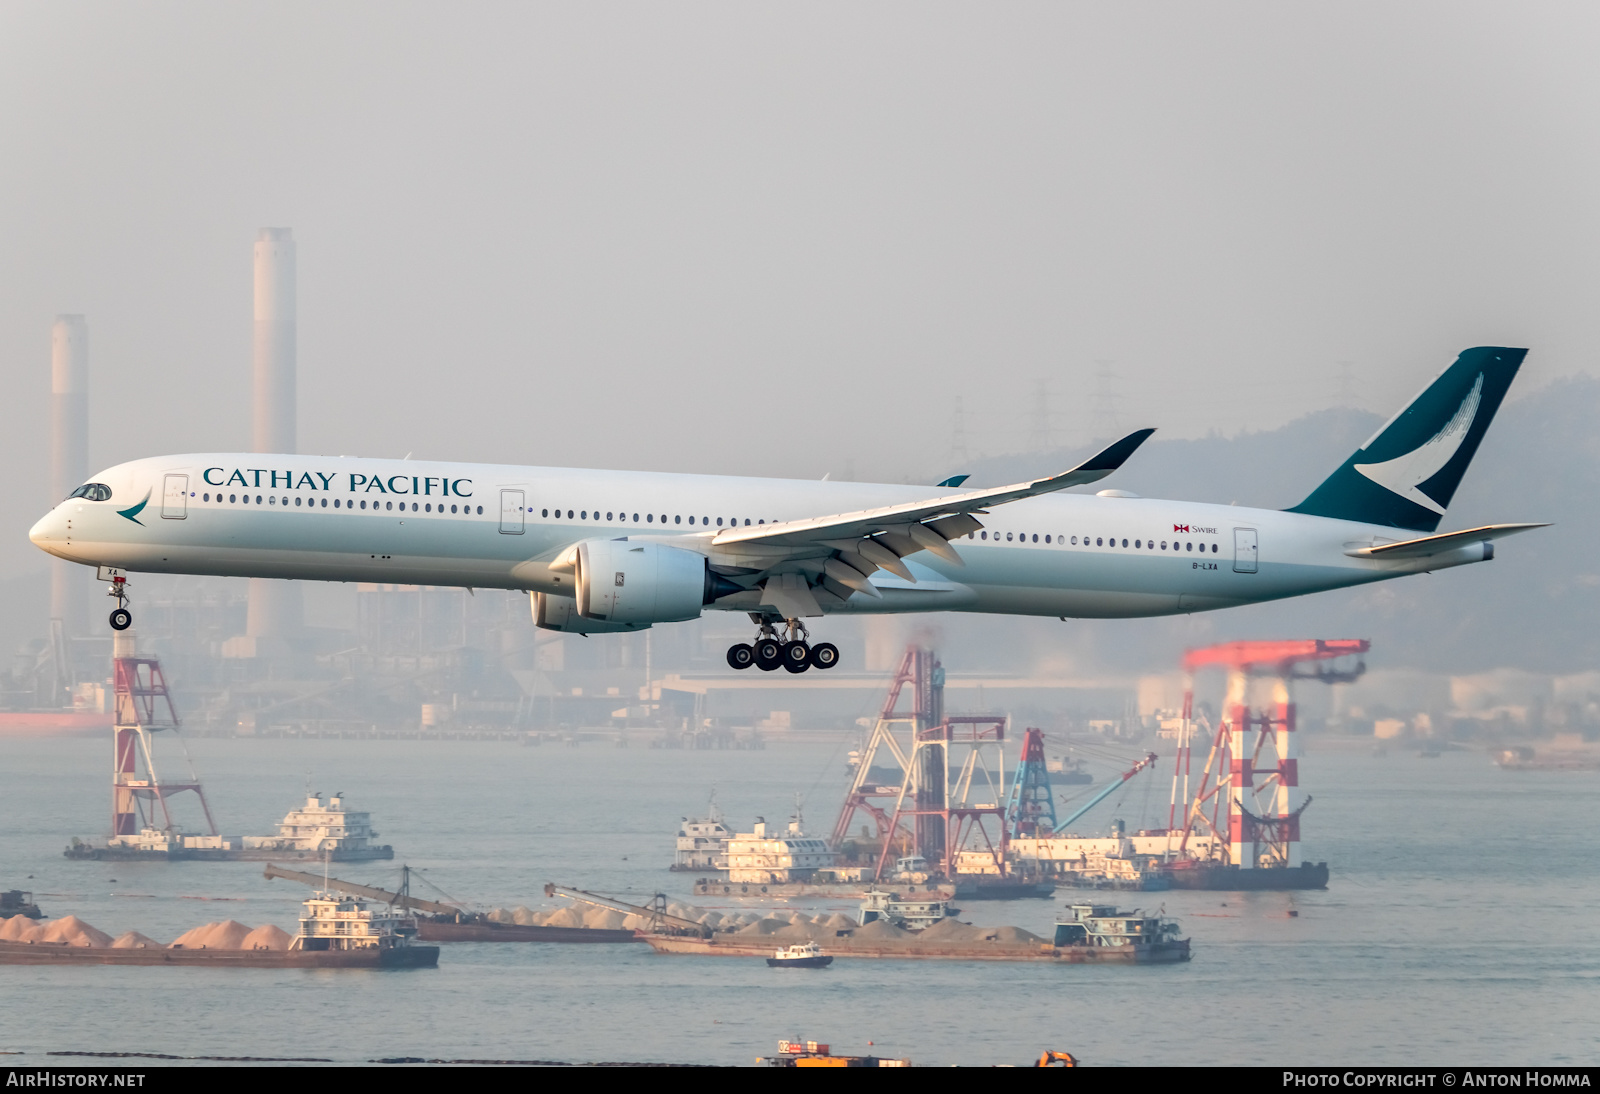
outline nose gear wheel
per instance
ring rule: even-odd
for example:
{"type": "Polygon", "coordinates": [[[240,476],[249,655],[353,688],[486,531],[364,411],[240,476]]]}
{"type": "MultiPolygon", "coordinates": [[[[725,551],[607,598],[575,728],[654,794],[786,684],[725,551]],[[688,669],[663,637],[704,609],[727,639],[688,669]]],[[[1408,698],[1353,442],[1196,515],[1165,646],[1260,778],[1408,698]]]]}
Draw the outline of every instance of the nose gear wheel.
{"type": "Polygon", "coordinates": [[[113,578],[111,587],[107,595],[116,599],[118,606],[110,613],[109,624],[114,631],[124,631],[132,625],[132,616],[127,606],[129,599],[126,589],[126,578],[119,576],[113,578]]]}

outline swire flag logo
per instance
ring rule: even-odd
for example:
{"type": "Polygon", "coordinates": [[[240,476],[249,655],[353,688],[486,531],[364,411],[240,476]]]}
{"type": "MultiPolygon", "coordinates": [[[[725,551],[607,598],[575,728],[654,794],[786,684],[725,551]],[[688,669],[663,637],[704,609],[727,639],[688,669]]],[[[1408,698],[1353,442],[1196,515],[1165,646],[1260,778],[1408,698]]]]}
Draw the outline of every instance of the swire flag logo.
{"type": "Polygon", "coordinates": [[[1183,525],[1175,524],[1173,526],[1173,531],[1186,533],[1190,532],[1190,526],[1186,524],[1183,525]]]}

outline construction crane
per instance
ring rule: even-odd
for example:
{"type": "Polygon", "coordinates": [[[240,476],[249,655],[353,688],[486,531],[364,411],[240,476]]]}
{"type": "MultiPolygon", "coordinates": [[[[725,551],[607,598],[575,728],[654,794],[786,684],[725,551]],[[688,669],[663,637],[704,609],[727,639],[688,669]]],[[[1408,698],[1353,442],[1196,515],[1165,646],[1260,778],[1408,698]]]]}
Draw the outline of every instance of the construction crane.
{"type": "Polygon", "coordinates": [[[547,897],[560,897],[593,906],[622,912],[648,920],[650,932],[678,935],[691,934],[708,939],[712,933],[709,927],[691,920],[669,914],[666,910],[667,899],[664,893],[655,893],[650,906],[640,906],[574,888],[547,883],[543,891],[547,897]]]}
{"type": "Polygon", "coordinates": [[[1121,787],[1136,775],[1157,760],[1157,755],[1153,752],[1147,754],[1137,762],[1117,780],[1109,783],[1106,787],[1091,797],[1088,802],[1069,815],[1056,826],[1054,834],[1064,834],[1072,824],[1121,787]]]}
{"type": "Polygon", "coordinates": [[[1041,830],[1051,835],[1059,828],[1044,750],[1044,734],[1042,730],[1030,727],[1025,730],[1020,760],[1014,772],[1012,785],[1006,808],[1006,820],[1016,838],[1039,836],[1041,830]]]}
{"type": "Polygon", "coordinates": [[[285,869],[268,862],[264,870],[264,877],[269,880],[277,878],[301,882],[315,889],[327,889],[430,914],[447,916],[454,919],[476,918],[476,914],[451,905],[414,897],[409,894],[410,867],[402,866],[403,878],[400,892],[393,892],[329,877],[285,869]]]}

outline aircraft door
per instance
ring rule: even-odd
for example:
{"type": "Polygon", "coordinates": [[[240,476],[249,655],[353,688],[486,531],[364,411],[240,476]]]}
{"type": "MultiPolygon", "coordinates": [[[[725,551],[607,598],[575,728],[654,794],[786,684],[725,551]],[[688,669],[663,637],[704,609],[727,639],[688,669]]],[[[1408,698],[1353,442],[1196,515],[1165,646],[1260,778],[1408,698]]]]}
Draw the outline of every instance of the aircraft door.
{"type": "Polygon", "coordinates": [[[1234,571],[1242,573],[1256,573],[1258,569],[1258,534],[1256,529],[1244,528],[1234,528],[1235,552],[1234,571]]]}
{"type": "Polygon", "coordinates": [[[519,489],[501,489],[500,494],[500,533],[505,534],[524,534],[524,491],[519,489]]]}
{"type": "Polygon", "coordinates": [[[184,474],[167,474],[164,479],[164,485],[161,516],[165,519],[186,519],[186,507],[188,492],[188,476],[184,474]]]}

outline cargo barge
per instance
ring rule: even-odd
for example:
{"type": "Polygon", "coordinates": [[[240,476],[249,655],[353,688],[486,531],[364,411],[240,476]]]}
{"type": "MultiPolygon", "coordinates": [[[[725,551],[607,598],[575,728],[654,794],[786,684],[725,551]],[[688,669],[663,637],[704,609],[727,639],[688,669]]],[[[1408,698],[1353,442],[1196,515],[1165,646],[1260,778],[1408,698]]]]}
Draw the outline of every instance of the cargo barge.
{"type": "MultiPolygon", "coordinates": [[[[1188,939],[1150,947],[1098,947],[1085,945],[1057,946],[1050,943],[1020,943],[990,942],[968,943],[877,942],[840,938],[829,944],[828,953],[837,958],[856,958],[1031,962],[1066,964],[1091,963],[1135,964],[1164,964],[1190,960],[1188,939]]],[[[765,958],[772,954],[771,946],[723,938],[701,939],[686,937],[648,935],[643,938],[658,953],[705,956],[765,958]]]]}
{"type": "Polygon", "coordinates": [[[477,917],[454,919],[443,916],[419,917],[417,921],[417,936],[421,941],[445,943],[482,942],[609,943],[631,943],[641,941],[638,932],[632,930],[577,927],[556,927],[500,923],[477,917]]]}
{"type": "MultiPolygon", "coordinates": [[[[1179,925],[1167,916],[1122,912],[1113,907],[1084,904],[1071,907],[1071,917],[1057,924],[1053,939],[1045,940],[1013,928],[975,928],[951,921],[915,932],[897,930],[875,922],[859,929],[835,931],[824,943],[829,954],[837,958],[919,959],[1056,963],[1169,964],[1191,960],[1190,940],[1178,938],[1179,925]]],[[[719,933],[704,937],[687,934],[649,933],[642,937],[657,953],[705,956],[763,958],[771,955],[773,941],[788,941],[783,937],[719,933]]]]}
{"type": "Polygon", "coordinates": [[[396,968],[436,967],[439,949],[434,946],[417,946],[369,952],[354,950],[197,950],[161,948],[136,948],[120,949],[76,947],[61,943],[30,943],[0,942],[0,965],[78,965],[195,966],[229,968],[396,968]]]}
{"type": "Polygon", "coordinates": [[[997,901],[1039,898],[1052,900],[1057,883],[1052,879],[1022,878],[979,875],[963,877],[959,874],[953,888],[953,898],[964,901],[992,900],[997,901]]]}
{"type": "Polygon", "coordinates": [[[702,877],[696,880],[693,887],[693,895],[701,897],[755,899],[784,899],[798,897],[837,898],[853,899],[863,897],[880,884],[892,885],[896,891],[925,895],[930,899],[954,899],[957,894],[956,883],[933,880],[918,883],[893,880],[877,883],[870,880],[836,881],[807,881],[752,883],[702,877]]]}
{"type": "Polygon", "coordinates": [[[1178,860],[1169,864],[1159,864],[1153,872],[1156,876],[1165,878],[1170,889],[1217,891],[1267,891],[1326,890],[1330,881],[1327,862],[1303,863],[1297,866],[1264,867],[1252,869],[1242,869],[1232,864],[1186,860],[1178,860]]]}
{"type": "MultiPolygon", "coordinates": [[[[291,939],[276,928],[261,928],[225,946],[183,944],[196,936],[194,931],[169,946],[161,946],[132,932],[113,943],[104,934],[77,923],[75,940],[42,938],[0,941],[0,965],[94,965],[195,966],[230,968],[413,968],[438,966],[439,947],[415,944],[416,926],[409,918],[369,908],[366,901],[333,892],[317,892],[303,904],[299,933],[291,939]],[[244,945],[270,931],[280,941],[244,945]]],[[[204,930],[230,927],[239,933],[247,930],[241,924],[214,924],[204,930]]]]}

